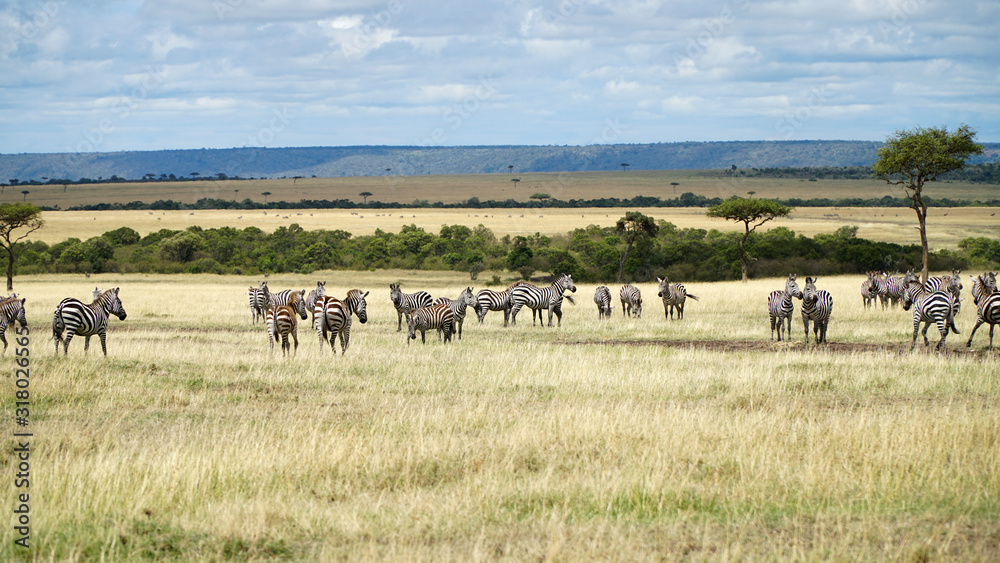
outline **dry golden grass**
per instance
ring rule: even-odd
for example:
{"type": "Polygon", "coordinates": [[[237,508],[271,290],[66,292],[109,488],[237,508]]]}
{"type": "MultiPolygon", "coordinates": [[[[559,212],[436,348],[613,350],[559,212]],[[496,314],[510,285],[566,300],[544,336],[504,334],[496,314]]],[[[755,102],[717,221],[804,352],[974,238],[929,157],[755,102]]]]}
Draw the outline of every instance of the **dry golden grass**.
{"type": "MultiPolygon", "coordinates": [[[[38,206],[59,206],[64,209],[77,205],[108,203],[150,202],[169,199],[189,205],[203,198],[264,201],[263,192],[271,192],[266,201],[334,200],[346,199],[361,203],[364,199],[358,195],[366,191],[373,194],[367,201],[397,202],[407,204],[419,199],[432,202],[457,203],[476,197],[482,200],[507,200],[528,201],[531,195],[541,192],[562,200],[646,196],[674,198],[686,192],[709,197],[745,196],[751,191],[761,198],[859,198],[904,197],[903,191],[878,180],[822,180],[815,182],[793,179],[722,177],[695,170],[542,173],[348,177],[225,181],[201,181],[28,186],[30,200],[38,206]]],[[[998,198],[996,186],[948,181],[935,184],[926,191],[930,197],[986,201],[998,198]]],[[[0,193],[0,201],[14,201],[25,198],[18,187],[0,193]]]]}
{"type": "MultiPolygon", "coordinates": [[[[576,306],[566,304],[562,328],[537,328],[523,312],[518,327],[503,329],[499,313],[490,313],[483,326],[468,321],[461,344],[406,344],[388,298],[388,283],[402,281],[404,290],[455,296],[469,281],[455,274],[389,271],[270,276],[271,288],[310,288],[323,278],[336,296],[355,286],[369,290],[367,325],[356,322],[348,355],[334,357],[303,327],[296,357],[269,356],[262,326],[252,326],[243,291],[258,280],[246,277],[97,275],[89,280],[54,275],[17,278],[16,289],[28,296],[33,378],[33,556],[39,559],[170,559],[571,560],[996,560],[1000,555],[1000,388],[996,355],[963,352],[973,314],[966,308],[945,354],[908,350],[910,320],[904,311],[864,311],[855,276],[818,280],[836,299],[829,340],[860,345],[856,352],[802,345],[801,320],[795,318],[792,343],[769,344],[764,296],[782,280],[686,285],[701,300],[688,302],[685,321],[666,321],[652,284],[638,284],[646,299],[643,319],[622,319],[619,302],[610,320],[598,321],[591,285],[578,287],[576,306]],[[108,359],[74,341],[68,358],[53,358],[48,328],[55,303],[64,296],[85,297],[94,286],[120,286],[128,320],[111,322],[108,359]],[[622,341],[709,341],[754,342],[757,348],[720,352],[690,346],[618,345],[622,341]],[[861,352],[862,343],[893,345],[861,352]]],[[[0,560],[22,558],[6,526],[0,560]]],[[[14,402],[10,388],[1,395],[7,407],[14,402]]],[[[973,349],[986,345],[981,333],[973,349]]]]}
{"type": "MultiPolygon", "coordinates": [[[[464,224],[472,228],[481,223],[499,235],[562,234],[589,224],[611,226],[626,213],[624,208],[604,209],[581,209],[503,210],[469,210],[403,209],[380,212],[340,210],[238,211],[215,210],[193,211],[163,211],[43,212],[46,227],[32,234],[32,238],[54,244],[75,236],[84,240],[127,225],[143,235],[163,229],[180,230],[196,224],[204,228],[257,226],[267,232],[295,223],[307,230],[324,229],[341,229],[356,235],[371,235],[378,229],[397,233],[403,225],[414,224],[436,234],[442,225],[464,224]]],[[[858,237],[903,244],[920,244],[914,213],[909,209],[829,208],[797,208],[790,217],[767,223],[761,230],[783,226],[810,237],[820,233],[832,233],[844,225],[859,226],[858,237]]],[[[997,208],[933,208],[929,210],[928,235],[933,249],[956,249],[959,241],[968,236],[1000,237],[1000,223],[995,215],[997,208]]],[[[639,210],[647,215],[670,222],[681,228],[717,229],[723,231],[742,230],[742,224],[706,217],[704,208],[645,208],[639,210]]]]}

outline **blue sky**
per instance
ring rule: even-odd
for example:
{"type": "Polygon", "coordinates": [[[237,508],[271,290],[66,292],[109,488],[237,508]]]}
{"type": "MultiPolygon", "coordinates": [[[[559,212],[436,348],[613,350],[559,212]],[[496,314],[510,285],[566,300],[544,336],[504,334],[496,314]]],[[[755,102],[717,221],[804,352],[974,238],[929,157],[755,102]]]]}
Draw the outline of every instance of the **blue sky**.
{"type": "Polygon", "coordinates": [[[585,144],[693,141],[831,139],[880,140],[902,127],[971,125],[979,131],[979,141],[1000,142],[1000,2],[917,0],[794,1],[508,0],[465,2],[454,0],[38,0],[0,3],[0,152],[77,152],[257,146],[585,144]]]}

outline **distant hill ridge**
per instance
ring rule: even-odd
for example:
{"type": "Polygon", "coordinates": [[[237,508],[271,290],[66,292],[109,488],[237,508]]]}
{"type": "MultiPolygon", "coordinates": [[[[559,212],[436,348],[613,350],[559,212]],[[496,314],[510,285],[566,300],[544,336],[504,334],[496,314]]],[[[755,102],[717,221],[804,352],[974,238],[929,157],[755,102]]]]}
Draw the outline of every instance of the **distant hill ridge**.
{"type": "MultiPolygon", "coordinates": [[[[616,170],[627,164],[629,170],[667,170],[780,167],[861,166],[873,164],[881,143],[872,141],[728,141],[574,146],[360,146],[208,149],[110,152],[104,153],[44,153],[0,154],[0,182],[15,178],[22,182],[55,178],[75,180],[119,177],[125,179],[138,179],[148,174],[186,177],[194,173],[201,176],[225,175],[246,178],[372,176],[390,173],[396,175],[550,172],[616,170]]],[[[1000,153],[1000,143],[985,143],[985,154],[970,162],[996,162],[1000,153]]]]}

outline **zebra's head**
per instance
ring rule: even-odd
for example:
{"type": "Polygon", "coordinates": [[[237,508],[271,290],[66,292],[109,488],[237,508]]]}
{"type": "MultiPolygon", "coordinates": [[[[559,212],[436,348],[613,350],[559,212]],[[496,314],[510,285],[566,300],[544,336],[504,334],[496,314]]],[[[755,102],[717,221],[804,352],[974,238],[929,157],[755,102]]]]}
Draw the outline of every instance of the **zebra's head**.
{"type": "Polygon", "coordinates": [[[914,283],[920,283],[919,277],[915,275],[913,268],[908,269],[903,278],[903,285],[908,286],[914,283]]]}
{"type": "Polygon", "coordinates": [[[996,278],[996,274],[993,272],[985,272],[981,277],[982,281],[989,294],[997,291],[996,278]]]}
{"type": "Polygon", "coordinates": [[[407,344],[409,345],[411,340],[415,340],[416,336],[417,320],[417,316],[412,314],[407,320],[408,329],[408,333],[407,344]]]}
{"type": "Polygon", "coordinates": [[[568,290],[575,293],[577,289],[574,283],[570,274],[563,273],[555,282],[563,291],[568,290]]]}
{"type": "Polygon", "coordinates": [[[658,291],[657,296],[662,298],[665,294],[669,295],[669,281],[666,275],[663,278],[657,277],[658,283],[658,291]]]}
{"type": "Polygon", "coordinates": [[[464,303],[467,307],[471,307],[475,310],[477,310],[479,306],[478,301],[473,291],[473,287],[468,287],[459,295],[458,300],[464,303]]]}
{"type": "Polygon", "coordinates": [[[19,302],[18,310],[16,314],[16,320],[22,328],[27,328],[26,313],[24,305],[27,298],[21,298],[19,302]]]}
{"type": "Polygon", "coordinates": [[[950,280],[950,287],[954,290],[959,290],[963,289],[961,281],[961,270],[953,270],[951,277],[946,279],[950,280]]]}
{"type": "Polygon", "coordinates": [[[390,292],[390,298],[394,306],[398,307],[401,303],[402,297],[402,293],[399,284],[389,284],[390,292]]]}
{"type": "Polygon", "coordinates": [[[104,291],[97,300],[106,311],[110,314],[116,315],[121,320],[126,320],[127,314],[120,300],[119,293],[120,288],[115,288],[113,289],[104,291]]]}
{"type": "Polygon", "coordinates": [[[803,305],[810,305],[815,303],[818,299],[818,293],[815,284],[817,278],[807,276],[804,290],[802,292],[803,305]]]}
{"type": "Polygon", "coordinates": [[[916,299],[918,294],[922,293],[923,289],[919,282],[917,283],[912,283],[907,286],[903,296],[902,307],[904,311],[909,311],[916,299]]]}
{"type": "Polygon", "coordinates": [[[317,287],[311,291],[306,298],[305,304],[308,309],[314,309],[316,302],[320,299],[325,296],[325,286],[326,282],[317,282],[317,287]]]}
{"type": "Polygon", "coordinates": [[[363,324],[367,322],[368,318],[366,310],[366,298],[369,292],[362,293],[359,289],[353,289],[348,292],[346,301],[348,306],[357,316],[360,322],[363,324]]]}
{"type": "Polygon", "coordinates": [[[301,319],[306,320],[308,317],[308,309],[305,298],[305,289],[292,293],[289,298],[288,305],[299,315],[301,319]]]}
{"type": "MultiPolygon", "coordinates": [[[[796,274],[790,274],[786,281],[785,293],[792,296],[796,298],[803,299],[803,292],[799,287],[796,281],[796,274]]],[[[868,282],[870,285],[870,278],[868,282]]]]}

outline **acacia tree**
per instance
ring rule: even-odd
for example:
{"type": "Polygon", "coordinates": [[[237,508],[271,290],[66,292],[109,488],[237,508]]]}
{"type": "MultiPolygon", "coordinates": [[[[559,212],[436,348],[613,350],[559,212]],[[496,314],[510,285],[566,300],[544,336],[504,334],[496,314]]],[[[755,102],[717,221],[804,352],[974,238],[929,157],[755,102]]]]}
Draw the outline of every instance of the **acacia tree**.
{"type": "Polygon", "coordinates": [[[366,206],[367,202],[367,198],[373,195],[373,193],[369,191],[364,191],[357,194],[364,198],[364,203],[366,206]]]}
{"type": "Polygon", "coordinates": [[[7,253],[8,257],[7,274],[7,292],[13,291],[13,270],[15,259],[15,245],[45,224],[41,216],[41,209],[31,204],[23,203],[11,203],[9,204],[0,204],[0,244],[7,253]],[[21,235],[14,239],[13,231],[24,228],[28,230],[21,235]]]}
{"type": "Polygon", "coordinates": [[[756,228],[773,219],[786,216],[791,212],[792,208],[773,200],[740,198],[735,196],[711,207],[707,210],[707,216],[721,218],[744,223],[745,231],[738,244],[743,283],[748,280],[747,269],[747,260],[745,250],[745,242],[756,228]]]}
{"type": "Polygon", "coordinates": [[[618,273],[617,278],[617,282],[621,284],[624,267],[629,253],[637,241],[641,239],[655,237],[659,229],[653,218],[636,211],[628,211],[626,215],[617,221],[615,229],[617,233],[624,236],[627,245],[625,250],[621,253],[618,273]]]}
{"type": "Polygon", "coordinates": [[[945,128],[916,128],[912,130],[901,130],[888,137],[883,147],[878,150],[878,160],[874,166],[875,175],[890,184],[902,186],[917,216],[922,249],[922,281],[926,283],[929,273],[929,249],[926,231],[927,205],[923,198],[923,189],[926,182],[935,180],[941,174],[962,168],[969,156],[983,153],[983,147],[975,142],[976,131],[964,124],[950,135],[945,128]]]}

